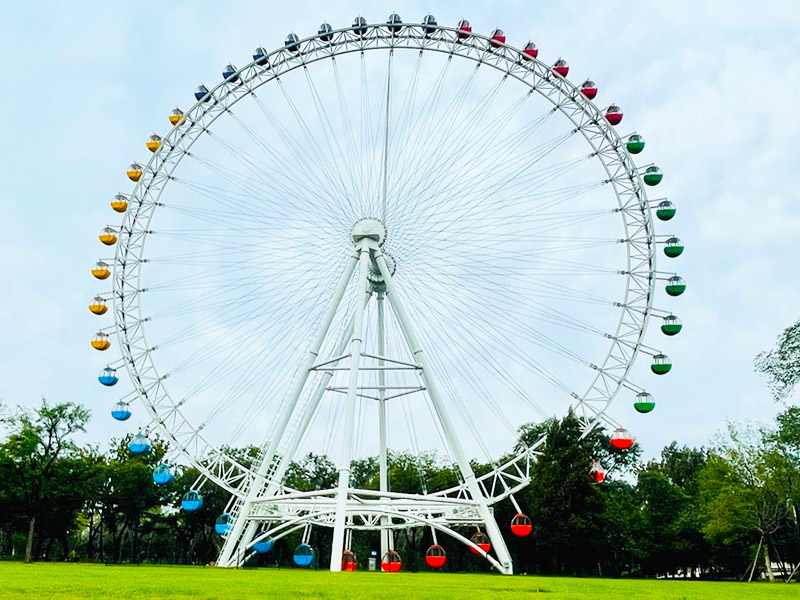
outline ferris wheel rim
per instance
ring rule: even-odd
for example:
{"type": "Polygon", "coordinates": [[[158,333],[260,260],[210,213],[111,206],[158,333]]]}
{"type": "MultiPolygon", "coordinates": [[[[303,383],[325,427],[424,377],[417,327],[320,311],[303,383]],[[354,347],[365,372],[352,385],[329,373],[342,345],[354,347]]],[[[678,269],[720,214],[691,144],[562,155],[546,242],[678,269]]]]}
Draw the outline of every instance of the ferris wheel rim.
{"type": "Polygon", "coordinates": [[[281,76],[314,62],[356,52],[375,51],[414,50],[445,53],[485,64],[526,84],[550,102],[576,126],[595,152],[607,174],[619,206],[626,237],[630,237],[628,217],[632,217],[629,205],[624,205],[618,182],[608,165],[605,152],[614,153],[631,185],[630,196],[636,199],[641,219],[638,223],[647,251],[638,257],[640,264],[646,264],[647,284],[638,291],[645,301],[629,311],[631,288],[636,279],[634,260],[631,255],[632,242],[627,238],[624,306],[613,338],[618,338],[627,316],[639,319],[634,340],[626,345],[614,339],[592,382],[582,397],[576,397],[574,407],[581,405],[595,414],[586,431],[602,420],[614,424],[605,413],[621,388],[631,386],[627,377],[642,344],[652,306],[655,266],[653,225],[645,189],[635,164],[625,150],[623,141],[593,102],[580,96],[579,89],[567,79],[552,75],[551,67],[536,58],[523,57],[523,52],[507,44],[492,49],[490,38],[474,33],[465,40],[458,40],[457,29],[435,25],[435,33],[426,33],[429,25],[403,24],[401,32],[392,32],[386,24],[365,25],[367,32],[362,35],[352,26],[311,36],[297,42],[297,52],[281,47],[267,54],[268,68],[260,67],[256,58],[235,73],[236,79],[224,80],[208,91],[208,96],[196,102],[184,115],[187,125],[179,124],[173,127],[145,167],[144,174],[131,195],[132,210],[126,213],[115,262],[113,299],[116,330],[120,338],[126,367],[140,397],[154,420],[185,456],[207,476],[234,494],[252,474],[250,470],[233,459],[205,438],[180,409],[182,403],[173,401],[153,360],[146,336],[145,318],[138,297],[143,290],[141,282],[144,245],[155,209],[172,174],[205,129],[240,100],[277,78],[276,66],[286,67],[281,76]],[[623,345],[628,353],[623,374],[615,376],[613,390],[604,400],[587,398],[598,382],[606,384],[610,376],[604,369],[616,347],[622,352],[623,345]],[[182,441],[165,420],[179,418],[188,429],[189,441],[182,441]],[[576,120],[578,114],[589,117],[603,141],[597,143],[590,139],[585,122],[576,120]],[[200,442],[210,452],[202,456],[190,451],[189,444],[200,442]],[[561,101],[557,103],[540,89],[549,84],[561,101]],[[150,394],[160,391],[169,404],[155,402],[150,394]],[[142,377],[146,370],[151,374],[147,388],[142,377]],[[564,107],[570,103],[576,113],[568,114],[564,107]],[[199,124],[200,130],[192,139],[188,136],[199,124]],[[139,362],[149,362],[149,368],[139,368],[139,362]],[[206,468],[203,460],[210,460],[214,468],[206,468]],[[168,157],[180,147],[172,163],[168,157]],[[331,41],[322,42],[323,36],[333,36],[331,41]],[[230,467],[237,471],[233,477],[228,471],[230,467]],[[463,55],[455,51],[460,48],[467,50],[463,55]],[[591,403],[603,404],[596,410],[591,403]],[[135,344],[137,333],[142,343],[135,344]],[[190,143],[181,145],[188,138],[190,143]]]}

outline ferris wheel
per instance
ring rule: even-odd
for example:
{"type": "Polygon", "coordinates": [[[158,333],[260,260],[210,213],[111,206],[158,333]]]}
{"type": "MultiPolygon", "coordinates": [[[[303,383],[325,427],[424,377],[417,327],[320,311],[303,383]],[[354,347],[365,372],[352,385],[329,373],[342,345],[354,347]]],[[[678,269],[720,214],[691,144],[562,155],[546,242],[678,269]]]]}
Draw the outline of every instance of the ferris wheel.
{"type": "MultiPolygon", "coordinates": [[[[657,252],[672,260],[684,251],[675,235],[656,235],[653,217],[668,222],[677,210],[668,199],[649,200],[645,190],[663,179],[659,167],[633,163],[646,146],[642,134],[621,130],[622,109],[598,104],[598,86],[589,79],[574,85],[565,59],[544,62],[532,41],[520,50],[508,44],[500,28],[481,36],[464,19],[454,27],[439,25],[432,15],[410,25],[393,13],[385,23],[369,24],[362,16],[340,30],[326,23],[304,40],[292,32],[274,52],[259,47],[242,68],[226,65],[219,84],[197,87],[192,108],[169,113],[170,131],[147,139],[150,160],[131,164],[126,174],[135,188],[110,202],[123,221],[102,230],[99,241],[117,251],[91,269],[96,279],[111,279],[113,288],[94,297],[89,310],[103,316],[111,303],[114,322],[98,330],[92,347],[108,351],[114,334],[122,357],[104,368],[98,380],[105,386],[119,385],[124,365],[129,389],[111,413],[119,421],[131,419],[133,399],[142,403],[138,432],[129,445],[131,452],[148,452],[150,431],[159,430],[174,454],[155,470],[154,483],[171,484],[176,463],[189,463],[203,474],[181,503],[186,511],[202,506],[202,486],[209,481],[230,493],[231,501],[215,527],[225,540],[218,564],[232,567],[291,533],[304,532],[294,560],[300,567],[312,564],[315,551],[308,543],[311,527],[333,528],[330,570],[355,569],[351,538],[363,531],[380,531],[383,570],[398,571],[403,561],[394,548],[394,532],[409,527],[430,527],[434,541],[425,558],[436,569],[447,559],[436,535],[456,538],[503,573],[512,573],[511,560],[491,506],[510,500],[518,513],[510,527],[515,535],[530,535],[531,525],[513,496],[528,484],[542,440],[515,452],[518,426],[573,411],[589,430],[607,426],[612,446],[627,450],[635,440],[608,409],[618,395],[643,414],[654,410],[654,397],[632,379],[637,355],[649,355],[654,375],[670,372],[671,359],[643,340],[650,317],[658,317],[662,334],[673,337],[683,327],[674,313],[652,307],[663,283],[666,298],[682,295],[687,285],[676,273],[656,270],[657,252]],[[386,466],[391,449],[433,453],[457,466],[458,485],[412,494],[393,491],[386,466]],[[338,470],[337,484],[303,492],[286,485],[287,468],[310,452],[333,457],[338,470]],[[377,455],[380,480],[373,486],[354,480],[353,461],[377,455]],[[252,465],[229,448],[258,447],[252,465]],[[474,458],[493,466],[478,477],[469,463],[474,458]]],[[[590,476],[602,480],[599,464],[590,476]]]]}

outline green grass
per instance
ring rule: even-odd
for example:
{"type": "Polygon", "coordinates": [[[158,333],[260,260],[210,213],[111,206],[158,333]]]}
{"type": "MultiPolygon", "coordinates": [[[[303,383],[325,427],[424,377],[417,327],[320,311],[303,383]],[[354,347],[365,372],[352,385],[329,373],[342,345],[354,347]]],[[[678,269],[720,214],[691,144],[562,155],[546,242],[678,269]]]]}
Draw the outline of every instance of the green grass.
{"type": "Polygon", "coordinates": [[[12,562],[0,563],[0,599],[5,600],[27,599],[136,600],[169,600],[173,599],[218,600],[305,598],[322,599],[438,599],[461,598],[468,600],[542,599],[675,600],[746,600],[800,598],[800,586],[791,584],[693,582],[689,581],[623,580],[435,573],[406,573],[390,574],[363,572],[334,574],[324,571],[279,570],[275,569],[241,570],[171,566],[109,566],[85,564],[24,564],[12,562]]]}

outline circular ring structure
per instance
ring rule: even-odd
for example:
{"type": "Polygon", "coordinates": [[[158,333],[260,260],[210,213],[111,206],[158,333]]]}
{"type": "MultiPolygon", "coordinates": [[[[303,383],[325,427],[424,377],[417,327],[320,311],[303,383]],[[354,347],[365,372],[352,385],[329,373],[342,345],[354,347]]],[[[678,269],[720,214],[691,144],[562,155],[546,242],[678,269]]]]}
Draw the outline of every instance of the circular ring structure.
{"type": "MultiPolygon", "coordinates": [[[[293,72],[301,73],[317,62],[359,53],[438,53],[449,59],[473,61],[476,67],[493,69],[505,79],[515,80],[549,103],[552,111],[565,117],[572,134],[583,136],[592,159],[599,162],[605,174],[604,184],[612,188],[622,226],[618,241],[625,246],[625,261],[616,272],[624,277],[624,291],[616,301],[619,316],[615,327],[603,335],[607,341],[607,353],[590,366],[594,373],[585,389],[572,393],[572,409],[586,421],[587,431],[600,421],[616,425],[605,412],[621,387],[642,391],[627,379],[638,352],[642,349],[647,322],[651,312],[656,270],[655,236],[645,186],[622,138],[618,135],[604,112],[582,93],[580,88],[532,55],[472,32],[466,37],[461,30],[428,23],[389,27],[385,24],[350,27],[321,33],[292,43],[259,57],[207,90],[159,142],[130,195],[116,250],[113,298],[116,329],[127,370],[139,396],[172,445],[192,461],[204,475],[234,495],[241,495],[255,476],[247,466],[207,438],[202,428],[191,422],[183,409],[184,401],[171,396],[167,389],[169,374],[159,371],[154,360],[155,346],[149,345],[146,333],[148,317],[141,305],[142,294],[149,291],[142,275],[149,260],[144,246],[158,223],[153,219],[168,183],[176,179],[178,166],[191,153],[196,142],[209,133],[219,117],[230,114],[239,101],[253,95],[265,85],[278,85],[293,72]]],[[[384,221],[387,239],[391,242],[394,232],[391,220],[384,221]]],[[[396,256],[398,273],[404,269],[403,256],[396,256]]],[[[522,461],[529,455],[526,449],[513,460],[522,461]]],[[[380,215],[366,214],[361,216],[380,222],[380,215]]]]}

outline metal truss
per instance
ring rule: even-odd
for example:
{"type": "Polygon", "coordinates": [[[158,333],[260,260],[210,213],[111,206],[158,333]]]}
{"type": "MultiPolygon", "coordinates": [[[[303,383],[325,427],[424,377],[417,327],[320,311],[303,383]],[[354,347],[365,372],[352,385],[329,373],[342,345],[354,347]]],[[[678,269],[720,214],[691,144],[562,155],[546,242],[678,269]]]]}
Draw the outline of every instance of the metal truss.
{"type": "MultiPolygon", "coordinates": [[[[488,506],[514,493],[530,482],[530,461],[535,459],[536,448],[527,449],[486,475],[470,480],[455,488],[415,498],[414,503],[385,491],[375,500],[369,492],[340,485],[336,497],[339,506],[331,513],[332,489],[307,496],[282,486],[283,472],[312,411],[315,391],[309,405],[285,410],[274,437],[261,450],[253,468],[248,468],[212,444],[182,411],[183,401],[172,397],[164,384],[170,374],[158,371],[153,357],[158,348],[148,344],[140,298],[147,291],[142,282],[142,271],[147,259],[145,244],[160,197],[185,155],[221,115],[259,88],[309,64],[345,54],[372,51],[436,52],[486,65],[529,86],[567,118],[588,143],[592,154],[600,161],[617,198],[628,260],[622,271],[627,283],[616,330],[609,337],[609,353],[594,367],[596,375],[584,394],[574,396],[573,409],[586,421],[586,433],[600,421],[615,424],[605,412],[621,387],[637,388],[627,380],[633,362],[640,351],[652,305],[656,266],[654,235],[648,200],[638,171],[622,141],[599,108],[583,96],[571,81],[554,75],[551,67],[505,44],[493,48],[488,37],[475,34],[461,40],[454,28],[408,24],[395,33],[384,24],[367,25],[362,33],[351,27],[335,30],[326,42],[319,34],[270,52],[263,61],[253,61],[219,84],[185,113],[185,121],[173,127],[152,157],[133,191],[120,233],[114,265],[113,307],[116,329],[125,365],[138,395],[166,439],[207,478],[234,495],[232,510],[239,524],[227,541],[221,564],[235,564],[241,549],[252,544],[259,520],[285,521],[292,515],[298,515],[296,523],[323,523],[332,518],[339,540],[344,516],[358,518],[364,527],[391,528],[424,522],[448,527],[468,513],[490,528],[488,506]]],[[[337,369],[406,369],[423,374],[425,365],[395,361],[381,354],[365,355],[343,343],[338,354],[321,363],[313,350],[294,383],[301,392],[311,372],[331,374],[337,369]]],[[[429,380],[412,389],[376,390],[323,386],[320,390],[385,401],[403,394],[422,393],[433,395],[429,380]]],[[[341,291],[360,260],[357,251],[351,259],[341,291]]],[[[510,572],[510,558],[495,563],[502,572],[510,572]]],[[[374,258],[381,252],[370,246],[374,258]]]]}

